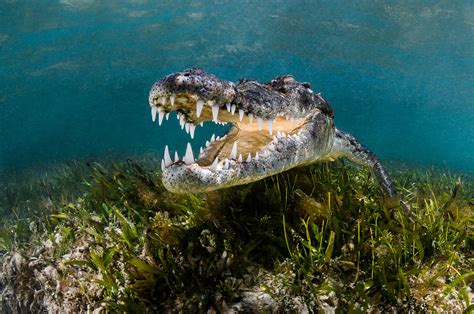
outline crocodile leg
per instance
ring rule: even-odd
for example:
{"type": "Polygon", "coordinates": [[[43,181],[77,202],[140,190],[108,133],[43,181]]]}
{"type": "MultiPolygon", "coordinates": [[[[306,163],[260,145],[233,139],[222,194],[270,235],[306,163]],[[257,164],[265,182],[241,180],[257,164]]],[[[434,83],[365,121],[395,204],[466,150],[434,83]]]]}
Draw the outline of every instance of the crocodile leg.
{"type": "Polygon", "coordinates": [[[361,143],[350,134],[336,129],[336,132],[334,140],[333,150],[330,157],[345,157],[356,163],[366,166],[372,169],[381,187],[386,195],[390,197],[396,197],[397,193],[396,189],[390,177],[387,173],[377,156],[364,147],[361,143]]]}

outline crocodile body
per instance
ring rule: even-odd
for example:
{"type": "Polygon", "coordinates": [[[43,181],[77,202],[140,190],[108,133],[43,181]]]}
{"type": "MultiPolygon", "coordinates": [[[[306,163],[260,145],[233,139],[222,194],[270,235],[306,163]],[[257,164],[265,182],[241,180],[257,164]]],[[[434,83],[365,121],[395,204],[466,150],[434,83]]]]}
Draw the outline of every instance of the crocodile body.
{"type": "Polygon", "coordinates": [[[190,143],[181,159],[176,152],[173,159],[166,145],[162,165],[164,186],[170,191],[180,193],[210,191],[232,186],[249,183],[296,167],[343,157],[371,168],[385,194],[392,197],[396,195],[396,190],[392,181],[377,157],[351,135],[335,128],[332,108],[322,97],[312,91],[309,83],[296,81],[291,75],[280,76],[266,83],[243,79],[235,83],[221,79],[198,68],[193,68],[171,74],[157,81],[150,90],[149,99],[153,122],[157,119],[159,124],[173,111],[177,112],[180,125],[193,139],[196,126],[209,121],[221,124],[232,123],[230,130],[221,137],[212,137],[195,159],[190,143]]]}

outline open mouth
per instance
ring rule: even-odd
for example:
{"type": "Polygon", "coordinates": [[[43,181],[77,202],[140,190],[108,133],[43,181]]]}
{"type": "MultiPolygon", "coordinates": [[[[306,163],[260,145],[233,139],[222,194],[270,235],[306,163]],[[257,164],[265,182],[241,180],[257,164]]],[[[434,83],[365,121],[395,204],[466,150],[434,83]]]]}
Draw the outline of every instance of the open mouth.
{"type": "Polygon", "coordinates": [[[185,92],[173,94],[162,94],[150,100],[152,120],[157,121],[161,125],[164,119],[168,119],[170,113],[176,111],[180,126],[193,139],[197,125],[210,121],[219,124],[231,123],[232,126],[227,133],[219,137],[213,136],[206,141],[205,147],[200,149],[199,155],[195,158],[190,142],[187,146],[185,155],[181,158],[176,151],[172,159],[167,145],[164,150],[164,157],[161,164],[163,171],[172,166],[188,166],[193,165],[213,171],[226,170],[232,165],[254,162],[258,162],[259,158],[265,157],[272,153],[279,141],[296,139],[305,123],[305,118],[294,117],[288,114],[277,114],[275,118],[267,119],[257,116],[249,110],[245,110],[232,103],[219,104],[217,99],[204,99],[195,94],[185,92]]]}
{"type": "Polygon", "coordinates": [[[153,86],[149,95],[152,119],[161,125],[171,112],[175,111],[181,128],[193,139],[198,125],[207,122],[232,125],[227,132],[219,137],[211,136],[195,156],[189,142],[184,156],[170,153],[167,145],[164,150],[164,157],[162,161],[162,182],[169,191],[181,193],[209,191],[256,181],[283,171],[312,162],[328,152],[333,129],[330,107],[319,95],[312,92],[308,83],[297,82],[292,76],[282,76],[264,84],[251,80],[240,80],[238,84],[221,79],[198,68],[193,68],[171,74],[157,81],[153,86]]]}

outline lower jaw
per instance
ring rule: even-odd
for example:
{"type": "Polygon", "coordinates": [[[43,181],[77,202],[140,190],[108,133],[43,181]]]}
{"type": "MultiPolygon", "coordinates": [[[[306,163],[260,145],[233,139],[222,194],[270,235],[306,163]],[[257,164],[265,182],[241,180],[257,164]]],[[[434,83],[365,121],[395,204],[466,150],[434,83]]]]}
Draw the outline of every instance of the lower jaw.
{"type": "Polygon", "coordinates": [[[248,161],[244,157],[240,162],[240,158],[219,160],[219,167],[214,170],[210,170],[209,166],[203,166],[198,163],[187,165],[183,163],[173,165],[163,171],[163,183],[168,190],[178,193],[199,192],[206,192],[228,187],[250,183],[295,167],[308,161],[306,154],[300,154],[304,149],[307,143],[297,135],[293,134],[294,135],[277,137],[261,151],[248,161]]]}

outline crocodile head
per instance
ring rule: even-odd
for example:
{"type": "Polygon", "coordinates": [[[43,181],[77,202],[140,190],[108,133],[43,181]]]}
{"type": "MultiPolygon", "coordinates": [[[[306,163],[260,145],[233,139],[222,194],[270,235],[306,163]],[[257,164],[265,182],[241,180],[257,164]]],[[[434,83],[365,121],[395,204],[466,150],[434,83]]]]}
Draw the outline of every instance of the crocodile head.
{"type": "Polygon", "coordinates": [[[173,160],[166,146],[162,166],[164,187],[173,192],[192,192],[209,191],[252,182],[298,166],[309,164],[327,155],[333,146],[334,132],[332,110],[319,94],[313,93],[309,84],[296,81],[291,75],[281,76],[266,83],[242,79],[237,84],[221,79],[198,68],[192,68],[166,76],[155,83],[150,91],[149,98],[153,121],[158,116],[159,125],[172,111],[176,111],[182,128],[193,137],[196,125],[211,121],[215,123],[231,123],[232,126],[227,133],[217,138],[213,137],[207,141],[205,147],[195,159],[190,143],[187,145],[186,152],[181,160],[176,152],[173,160]]]}

